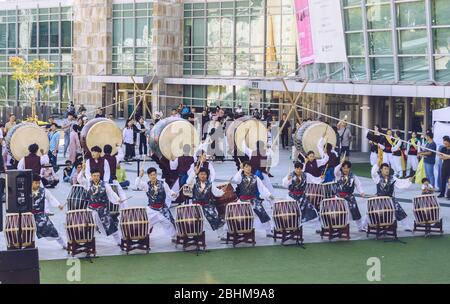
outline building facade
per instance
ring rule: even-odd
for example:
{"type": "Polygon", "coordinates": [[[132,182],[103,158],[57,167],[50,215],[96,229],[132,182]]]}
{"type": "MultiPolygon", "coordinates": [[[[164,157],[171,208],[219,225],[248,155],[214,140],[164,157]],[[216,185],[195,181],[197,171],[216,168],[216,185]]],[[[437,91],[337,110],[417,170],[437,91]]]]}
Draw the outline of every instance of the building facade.
{"type": "MultiPolygon", "coordinates": [[[[0,104],[20,105],[23,100],[17,83],[12,79],[8,64],[8,57],[17,55],[26,56],[30,59],[41,57],[54,63],[54,85],[40,98],[41,102],[54,106],[54,112],[63,112],[69,101],[92,108],[115,104],[107,109],[119,117],[127,117],[134,111],[145,116],[156,109],[166,112],[181,102],[198,108],[221,106],[229,109],[241,104],[246,112],[254,108],[264,109],[270,105],[278,115],[289,110],[289,99],[280,78],[285,77],[289,90],[295,93],[301,90],[304,80],[308,79],[302,104],[311,109],[337,117],[347,116],[352,122],[369,127],[375,124],[405,131],[405,138],[410,130],[420,131],[431,124],[430,114],[432,109],[448,106],[450,94],[450,0],[342,0],[342,20],[344,28],[348,62],[299,66],[293,0],[154,0],[69,0],[15,1],[7,0],[0,9],[0,104]]],[[[354,129],[355,138],[352,149],[365,151],[368,146],[360,129],[354,129]]],[[[301,116],[317,119],[319,115],[303,110],[301,116]]]]}

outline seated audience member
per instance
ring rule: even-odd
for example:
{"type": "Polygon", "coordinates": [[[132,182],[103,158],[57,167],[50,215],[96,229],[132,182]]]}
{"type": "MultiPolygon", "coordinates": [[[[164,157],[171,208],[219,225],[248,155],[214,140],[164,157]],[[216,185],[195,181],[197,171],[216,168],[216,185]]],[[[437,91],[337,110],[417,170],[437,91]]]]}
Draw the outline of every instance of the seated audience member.
{"type": "Polygon", "coordinates": [[[432,194],[434,193],[434,189],[430,182],[428,178],[423,178],[422,181],[422,188],[421,186],[422,191],[422,195],[432,194]]]}
{"type": "Polygon", "coordinates": [[[130,185],[129,179],[128,181],[127,178],[125,169],[120,166],[120,163],[117,164],[116,173],[117,181],[118,181],[120,185],[123,189],[127,189],[130,185]]]}
{"type": "Polygon", "coordinates": [[[41,169],[40,175],[42,179],[42,184],[43,184],[45,188],[55,188],[55,187],[59,182],[59,180],[53,168],[50,164],[45,164],[41,169]]]}
{"type": "Polygon", "coordinates": [[[78,163],[76,166],[75,170],[73,170],[70,181],[71,185],[74,185],[79,184],[77,178],[79,174],[82,170],[82,163],[78,163]]]}
{"type": "Polygon", "coordinates": [[[70,160],[66,160],[65,165],[66,163],[66,166],[63,171],[63,181],[67,183],[70,183],[71,178],[71,174],[73,170],[72,166],[72,162],[70,160]]]}

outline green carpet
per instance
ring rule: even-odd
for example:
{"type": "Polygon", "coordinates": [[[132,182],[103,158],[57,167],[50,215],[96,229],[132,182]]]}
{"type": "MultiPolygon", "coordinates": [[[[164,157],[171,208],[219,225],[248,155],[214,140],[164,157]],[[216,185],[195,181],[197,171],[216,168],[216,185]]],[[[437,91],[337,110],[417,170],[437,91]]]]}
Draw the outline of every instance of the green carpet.
{"type": "MultiPolygon", "coordinates": [[[[435,236],[427,238],[421,237],[405,238],[406,244],[369,240],[359,241],[306,244],[306,248],[276,246],[214,250],[197,256],[192,253],[180,252],[94,258],[93,264],[86,260],[81,261],[81,283],[367,283],[366,274],[369,268],[366,264],[369,257],[378,257],[381,262],[382,283],[450,283],[450,265],[449,260],[450,236],[435,236]]],[[[66,260],[41,261],[41,283],[67,283],[66,273],[69,268],[66,264],[66,260]]]]}
{"type": "Polygon", "coordinates": [[[371,167],[370,163],[352,163],[352,172],[356,175],[360,177],[372,178],[371,177],[371,171],[372,167],[371,167]]]}

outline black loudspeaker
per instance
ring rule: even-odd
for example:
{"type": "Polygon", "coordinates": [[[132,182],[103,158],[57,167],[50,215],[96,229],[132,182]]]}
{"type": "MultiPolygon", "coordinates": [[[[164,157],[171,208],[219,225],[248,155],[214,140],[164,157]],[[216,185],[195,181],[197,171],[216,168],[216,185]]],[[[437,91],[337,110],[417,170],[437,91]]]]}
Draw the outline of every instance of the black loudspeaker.
{"type": "Polygon", "coordinates": [[[7,209],[7,213],[18,213],[31,212],[32,208],[32,170],[6,170],[7,179],[6,177],[7,209]]]}
{"type": "Polygon", "coordinates": [[[39,265],[39,260],[38,249],[34,248],[34,249],[11,250],[5,251],[0,251],[0,284],[40,284],[39,265]]]}

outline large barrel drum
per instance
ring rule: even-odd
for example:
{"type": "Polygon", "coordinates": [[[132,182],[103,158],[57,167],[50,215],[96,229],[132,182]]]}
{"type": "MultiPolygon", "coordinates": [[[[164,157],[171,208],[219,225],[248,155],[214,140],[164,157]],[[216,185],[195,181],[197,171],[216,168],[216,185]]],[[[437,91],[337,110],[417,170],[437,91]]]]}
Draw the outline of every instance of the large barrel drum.
{"type": "Polygon", "coordinates": [[[98,146],[103,150],[104,146],[108,144],[112,146],[113,149],[112,154],[116,154],[118,145],[119,147],[122,143],[122,132],[115,122],[109,119],[105,118],[96,118],[88,121],[81,131],[80,136],[80,141],[82,146],[86,151],[90,151],[91,147],[98,146]]]}
{"type": "Polygon", "coordinates": [[[239,153],[243,155],[242,146],[242,142],[245,140],[246,145],[252,150],[256,150],[256,145],[257,141],[261,141],[267,144],[267,135],[268,131],[266,125],[261,121],[256,119],[251,116],[244,116],[233,121],[228,127],[226,131],[227,140],[228,148],[229,153],[234,153],[237,147],[239,153]]]}
{"type": "Polygon", "coordinates": [[[168,117],[157,122],[150,132],[149,145],[153,152],[160,158],[164,157],[170,160],[174,160],[178,157],[183,155],[183,148],[185,145],[189,145],[194,149],[199,145],[200,141],[199,135],[197,131],[189,121],[175,117],[168,117]]]}
{"type": "Polygon", "coordinates": [[[302,124],[295,134],[294,138],[294,142],[298,150],[306,156],[309,151],[313,151],[316,155],[316,157],[320,157],[317,145],[318,142],[321,137],[324,137],[326,143],[330,143],[335,148],[337,140],[336,134],[332,127],[325,123],[317,121],[309,121],[302,124]]]}
{"type": "Polygon", "coordinates": [[[9,131],[6,137],[7,150],[12,157],[18,161],[29,154],[28,147],[32,144],[38,144],[39,148],[38,155],[41,155],[40,149],[42,149],[46,155],[49,149],[49,141],[48,136],[43,128],[33,123],[20,123],[9,130],[9,131]]]}

